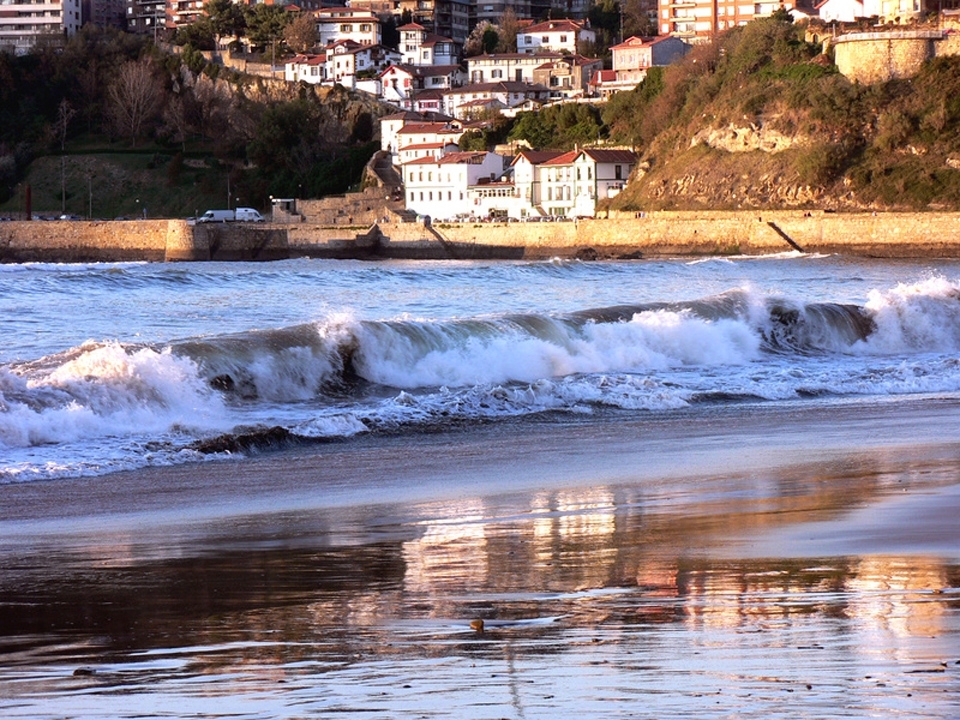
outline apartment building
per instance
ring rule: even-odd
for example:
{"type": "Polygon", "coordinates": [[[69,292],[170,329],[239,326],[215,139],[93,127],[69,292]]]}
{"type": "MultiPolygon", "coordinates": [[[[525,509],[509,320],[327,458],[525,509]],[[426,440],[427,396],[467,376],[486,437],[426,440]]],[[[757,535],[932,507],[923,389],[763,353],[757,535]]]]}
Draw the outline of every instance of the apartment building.
{"type": "Polygon", "coordinates": [[[72,36],[78,31],[82,23],[80,0],[38,0],[31,2],[18,2],[14,0],[0,0],[0,50],[17,54],[26,54],[40,43],[46,41],[60,41],[65,35],[72,36]]]}
{"type": "Polygon", "coordinates": [[[721,31],[737,26],[744,25],[755,18],[768,17],[781,8],[789,11],[795,8],[794,0],[760,0],[747,4],[733,0],[660,0],[659,9],[659,26],[661,35],[672,35],[693,44],[707,42],[721,31]]]}

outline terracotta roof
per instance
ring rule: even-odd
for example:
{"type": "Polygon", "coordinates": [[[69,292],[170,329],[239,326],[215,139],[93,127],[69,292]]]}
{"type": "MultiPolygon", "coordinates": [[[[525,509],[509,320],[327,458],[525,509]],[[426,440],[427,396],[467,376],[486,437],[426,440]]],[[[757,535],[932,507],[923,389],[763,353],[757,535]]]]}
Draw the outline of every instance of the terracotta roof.
{"type": "Polygon", "coordinates": [[[568,19],[556,19],[542,22],[528,27],[520,32],[524,34],[530,34],[557,31],[577,32],[585,28],[584,22],[568,19]]]}
{"type": "Polygon", "coordinates": [[[581,151],[583,153],[592,158],[594,161],[604,163],[614,163],[631,164],[636,163],[637,157],[635,153],[629,150],[588,148],[581,151]]]}
{"type": "Polygon", "coordinates": [[[397,28],[397,32],[398,31],[426,30],[426,28],[420,24],[411,22],[397,28]]]}
{"type": "Polygon", "coordinates": [[[440,158],[427,157],[415,159],[403,164],[405,166],[417,164],[431,165],[446,164],[481,164],[487,153],[482,151],[466,152],[458,152],[449,152],[440,158]]]}
{"type": "Polygon", "coordinates": [[[545,165],[570,165],[579,155],[581,151],[575,150],[565,152],[555,157],[540,164],[545,165]]]}
{"type": "Polygon", "coordinates": [[[414,122],[406,124],[397,131],[398,135],[430,133],[440,134],[441,133],[455,133],[460,131],[442,122],[414,122]]]}
{"type": "Polygon", "coordinates": [[[406,145],[399,149],[400,152],[405,152],[413,150],[431,150],[442,149],[442,148],[455,143],[451,142],[439,142],[435,143],[426,143],[406,145]]]}
{"type": "Polygon", "coordinates": [[[561,151],[543,151],[523,150],[518,153],[516,158],[511,162],[511,166],[515,164],[522,157],[534,165],[540,165],[563,154],[561,151]]]}

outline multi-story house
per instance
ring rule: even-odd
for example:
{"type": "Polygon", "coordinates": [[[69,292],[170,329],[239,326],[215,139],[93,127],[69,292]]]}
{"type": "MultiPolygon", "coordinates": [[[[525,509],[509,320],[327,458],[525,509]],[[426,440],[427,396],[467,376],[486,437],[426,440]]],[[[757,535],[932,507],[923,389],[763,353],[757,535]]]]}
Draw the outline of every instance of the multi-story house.
{"type": "Polygon", "coordinates": [[[577,55],[569,55],[547,61],[535,69],[533,73],[534,84],[545,86],[549,89],[549,99],[554,100],[586,96],[590,91],[590,84],[593,78],[602,68],[602,61],[598,59],[592,59],[577,55]]]}
{"type": "MultiPolygon", "coordinates": [[[[81,26],[81,0],[3,0],[0,4],[0,51],[7,51],[17,54],[27,54],[39,43],[45,41],[59,41],[65,36],[73,36],[81,26]]],[[[161,21],[163,16],[161,4],[161,21]]]]}
{"type": "Polygon", "coordinates": [[[470,114],[470,109],[477,106],[476,100],[490,101],[496,100],[501,108],[513,108],[529,100],[545,102],[549,99],[549,89],[541,85],[534,85],[509,81],[503,82],[472,84],[450,90],[445,93],[445,113],[463,120],[470,114]]]}
{"type": "Polygon", "coordinates": [[[398,0],[398,10],[394,13],[398,15],[404,12],[409,12],[413,23],[420,25],[438,35],[451,38],[461,46],[469,35],[472,6],[470,0],[398,0]]]}
{"type": "Polygon", "coordinates": [[[526,27],[517,36],[517,47],[519,52],[526,53],[534,53],[547,50],[569,54],[577,54],[582,43],[595,43],[597,34],[591,29],[586,21],[565,19],[547,21],[526,27]]]}
{"type": "Polygon", "coordinates": [[[671,35],[695,44],[708,41],[723,30],[745,24],[756,18],[770,16],[779,9],[792,10],[796,3],[792,0],[761,0],[755,3],[745,4],[736,0],[659,0],[659,26],[661,35],[671,35]]]}
{"type": "Polygon", "coordinates": [[[632,89],[645,78],[649,68],[656,66],[665,66],[682,58],[689,50],[691,46],[680,38],[671,36],[643,37],[634,36],[611,48],[613,70],[599,72],[592,81],[594,93],[605,97],[615,92],[632,89]]]}
{"type": "Polygon", "coordinates": [[[622,190],[637,160],[635,153],[626,150],[584,149],[565,152],[547,152],[521,151],[512,163],[516,195],[522,200],[527,214],[575,217],[594,217],[598,202],[616,195],[622,190]]]}
{"type": "Polygon", "coordinates": [[[399,49],[402,57],[401,63],[416,66],[447,65],[457,65],[460,60],[460,46],[451,39],[434,34],[421,25],[414,23],[409,23],[398,28],[400,39],[399,49]]]}
{"type": "Polygon", "coordinates": [[[534,70],[546,62],[559,59],[563,57],[562,53],[546,51],[537,54],[519,53],[479,55],[467,58],[467,75],[471,84],[478,84],[492,82],[510,81],[528,83],[534,83],[534,70]]]}
{"type": "Polygon", "coordinates": [[[338,83],[346,87],[355,88],[359,78],[365,75],[373,78],[383,70],[399,60],[399,53],[382,45],[360,45],[350,40],[341,40],[326,47],[326,79],[334,84],[338,83]]]}
{"type": "Polygon", "coordinates": [[[286,62],[284,69],[284,79],[289,82],[304,82],[316,85],[322,84],[326,79],[326,54],[298,54],[286,62]]]}
{"type": "Polygon", "coordinates": [[[343,7],[327,7],[311,12],[316,17],[319,44],[323,46],[342,40],[352,40],[361,45],[376,45],[381,43],[381,28],[379,18],[365,10],[343,7]]]}
{"type": "Polygon", "coordinates": [[[417,98],[421,92],[443,90],[459,86],[463,81],[463,73],[459,65],[415,66],[395,64],[383,71],[379,77],[381,84],[380,99],[405,110],[416,110],[419,106],[417,98]]]}
{"type": "Polygon", "coordinates": [[[401,166],[404,184],[406,208],[419,214],[438,219],[453,219],[459,217],[467,217],[474,214],[474,206],[468,194],[469,188],[497,180],[504,174],[504,157],[488,152],[450,152],[438,158],[427,157],[409,162],[401,166]]]}
{"type": "MultiPolygon", "coordinates": [[[[454,119],[447,116],[430,113],[425,114],[409,111],[403,111],[380,118],[381,150],[396,155],[401,142],[408,142],[413,143],[418,141],[416,135],[412,136],[408,133],[402,140],[398,140],[398,133],[407,125],[417,126],[438,124],[442,131],[450,130],[450,135],[443,134],[442,138],[455,142],[459,140],[459,134],[455,135],[455,140],[453,133],[462,132],[462,124],[454,119]]],[[[419,142],[430,142],[433,138],[419,138],[419,142]]]]}

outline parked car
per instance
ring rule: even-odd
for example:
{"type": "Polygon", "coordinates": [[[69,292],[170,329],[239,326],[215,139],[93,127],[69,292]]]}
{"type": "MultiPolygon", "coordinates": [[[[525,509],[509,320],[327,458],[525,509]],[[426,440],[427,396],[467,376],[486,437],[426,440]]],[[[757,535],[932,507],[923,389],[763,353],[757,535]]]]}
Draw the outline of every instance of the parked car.
{"type": "Polygon", "coordinates": [[[197,223],[221,222],[222,223],[235,221],[236,217],[234,210],[208,210],[197,219],[197,223]]]}
{"type": "Polygon", "coordinates": [[[255,209],[247,207],[238,207],[235,212],[235,218],[237,221],[248,222],[266,222],[265,218],[255,209]]]}

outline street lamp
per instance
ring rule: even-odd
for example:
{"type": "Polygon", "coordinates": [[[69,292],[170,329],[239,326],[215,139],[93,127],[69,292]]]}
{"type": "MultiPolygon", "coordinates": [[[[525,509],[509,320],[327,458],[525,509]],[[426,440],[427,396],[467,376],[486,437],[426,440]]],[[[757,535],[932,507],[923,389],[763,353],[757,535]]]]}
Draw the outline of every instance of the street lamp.
{"type": "Polygon", "coordinates": [[[139,220],[140,214],[140,200],[138,197],[135,201],[136,205],[136,216],[139,220]]]}

